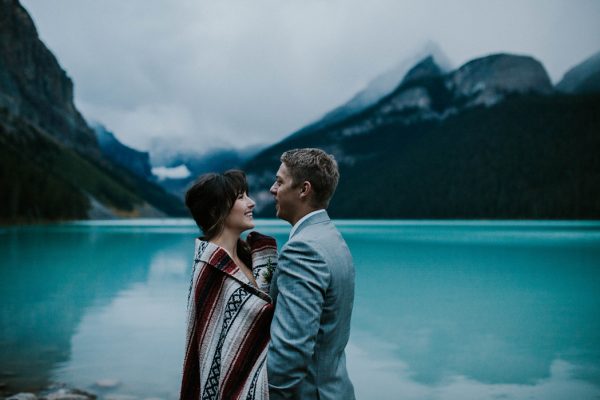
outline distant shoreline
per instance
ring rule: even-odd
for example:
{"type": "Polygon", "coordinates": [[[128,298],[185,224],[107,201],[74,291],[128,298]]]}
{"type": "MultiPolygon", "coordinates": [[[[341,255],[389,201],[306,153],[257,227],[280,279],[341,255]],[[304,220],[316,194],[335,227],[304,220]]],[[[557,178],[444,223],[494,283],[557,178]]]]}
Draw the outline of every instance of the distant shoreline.
{"type": "MultiPolygon", "coordinates": [[[[450,223],[459,223],[467,225],[476,224],[517,224],[521,223],[562,224],[582,223],[586,224],[600,224],[600,219],[544,219],[522,218],[518,219],[502,218],[439,218],[435,219],[419,218],[338,218],[332,217],[333,221],[339,224],[365,224],[374,223],[388,225],[396,225],[416,223],[427,225],[442,225],[450,223]]],[[[171,217],[173,218],[134,218],[59,220],[24,221],[16,222],[0,221],[0,228],[58,226],[84,226],[88,225],[99,226],[168,226],[197,227],[192,218],[171,217]]],[[[274,218],[255,218],[257,225],[280,226],[290,226],[287,222],[274,218]]]]}

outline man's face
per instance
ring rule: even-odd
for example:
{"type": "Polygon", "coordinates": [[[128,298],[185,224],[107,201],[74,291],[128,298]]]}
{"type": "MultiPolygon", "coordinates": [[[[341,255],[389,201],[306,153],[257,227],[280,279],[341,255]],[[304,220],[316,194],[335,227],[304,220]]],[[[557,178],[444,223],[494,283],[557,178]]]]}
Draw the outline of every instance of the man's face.
{"type": "Polygon", "coordinates": [[[274,196],[275,200],[276,212],[277,217],[286,221],[293,223],[295,213],[296,213],[300,205],[299,193],[300,189],[298,187],[294,187],[292,178],[286,166],[283,162],[277,172],[275,182],[270,189],[270,193],[274,196]]]}

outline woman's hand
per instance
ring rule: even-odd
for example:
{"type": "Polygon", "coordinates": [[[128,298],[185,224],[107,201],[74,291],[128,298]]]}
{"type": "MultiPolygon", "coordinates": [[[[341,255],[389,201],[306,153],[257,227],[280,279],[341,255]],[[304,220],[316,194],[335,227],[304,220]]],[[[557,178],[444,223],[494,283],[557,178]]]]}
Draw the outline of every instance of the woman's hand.
{"type": "Polygon", "coordinates": [[[277,266],[278,257],[276,240],[272,237],[260,234],[254,230],[247,235],[247,242],[251,249],[252,265],[252,271],[258,286],[260,290],[268,293],[269,291],[272,278],[277,266]]]}

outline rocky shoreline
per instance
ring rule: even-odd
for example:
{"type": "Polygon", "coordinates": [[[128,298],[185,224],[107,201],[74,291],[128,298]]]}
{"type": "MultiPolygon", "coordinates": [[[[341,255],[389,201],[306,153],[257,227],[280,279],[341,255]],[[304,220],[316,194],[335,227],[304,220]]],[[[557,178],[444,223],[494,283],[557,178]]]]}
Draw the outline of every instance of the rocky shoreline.
{"type": "MultiPolygon", "coordinates": [[[[115,393],[105,394],[98,394],[75,388],[70,388],[63,384],[57,384],[44,390],[36,392],[21,392],[6,396],[4,393],[0,394],[0,400],[163,400],[157,397],[140,397],[132,395],[115,393]]],[[[121,383],[113,380],[103,380],[95,383],[100,392],[117,388],[121,383]]]]}
{"type": "Polygon", "coordinates": [[[94,394],[77,389],[62,388],[57,390],[46,393],[39,393],[21,392],[5,398],[5,400],[96,400],[98,397],[94,394]]]}

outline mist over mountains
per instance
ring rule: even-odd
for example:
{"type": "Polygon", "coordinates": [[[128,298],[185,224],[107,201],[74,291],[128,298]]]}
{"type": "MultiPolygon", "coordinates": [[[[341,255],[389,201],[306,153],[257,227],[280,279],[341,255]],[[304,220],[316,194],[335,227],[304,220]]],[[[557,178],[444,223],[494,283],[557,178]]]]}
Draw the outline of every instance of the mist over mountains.
{"type": "MultiPolygon", "coordinates": [[[[189,173],[185,176],[177,178],[159,177],[158,183],[164,188],[170,192],[183,199],[187,188],[201,175],[208,172],[224,172],[230,169],[241,168],[243,164],[263,148],[251,147],[242,150],[232,149],[212,149],[200,154],[190,151],[186,152],[182,151],[163,158],[162,162],[155,162],[155,165],[161,165],[169,171],[175,172],[184,170],[189,173]]],[[[157,172],[157,167],[153,171],[157,172]]]]}
{"type": "Polygon", "coordinates": [[[426,59],[430,59],[440,71],[448,72],[451,68],[451,63],[448,58],[439,47],[438,45],[432,42],[429,42],[412,57],[401,62],[376,77],[369,82],[366,87],[355,95],[347,102],[326,113],[323,117],[313,123],[309,124],[293,134],[295,136],[302,135],[316,129],[320,129],[358,113],[368,107],[374,104],[382,98],[392,92],[407,74],[419,62],[426,59]]]}
{"type": "Polygon", "coordinates": [[[299,147],[318,147],[334,154],[340,165],[341,180],[329,211],[336,218],[473,218],[598,219],[600,215],[600,122],[597,116],[600,109],[600,52],[574,67],[554,88],[542,64],[528,55],[493,54],[470,61],[455,69],[433,43],[409,62],[401,63],[371,81],[363,90],[316,121],[270,145],[242,150],[232,149],[170,151],[165,147],[152,161],[149,154],[125,146],[101,123],[88,125],[73,103],[73,82],[38,36],[32,20],[17,0],[0,0],[0,132],[0,222],[7,223],[71,219],[187,215],[181,200],[186,189],[197,176],[205,172],[239,168],[246,169],[259,216],[274,217],[270,188],[282,151],[299,147]],[[175,179],[153,175],[152,166],[190,171],[175,179]]]}
{"type": "Polygon", "coordinates": [[[273,216],[272,200],[266,190],[272,182],[282,151],[299,147],[318,147],[334,154],[340,166],[341,181],[330,207],[330,214],[338,218],[486,218],[580,219],[600,217],[600,162],[596,155],[600,150],[600,122],[596,116],[600,110],[600,96],[580,88],[568,96],[555,91],[543,66],[536,60],[525,55],[495,54],[470,61],[454,71],[444,73],[431,58],[426,58],[409,71],[395,90],[369,107],[335,123],[303,130],[302,135],[292,135],[260,153],[245,165],[260,205],[259,215],[273,216]]]}
{"type": "Polygon", "coordinates": [[[150,156],[148,152],[137,151],[123,144],[116,138],[114,133],[109,131],[106,127],[99,123],[91,124],[95,134],[102,153],[110,160],[124,168],[129,170],[138,176],[147,180],[153,180],[152,168],[150,162],[150,156]]]}

